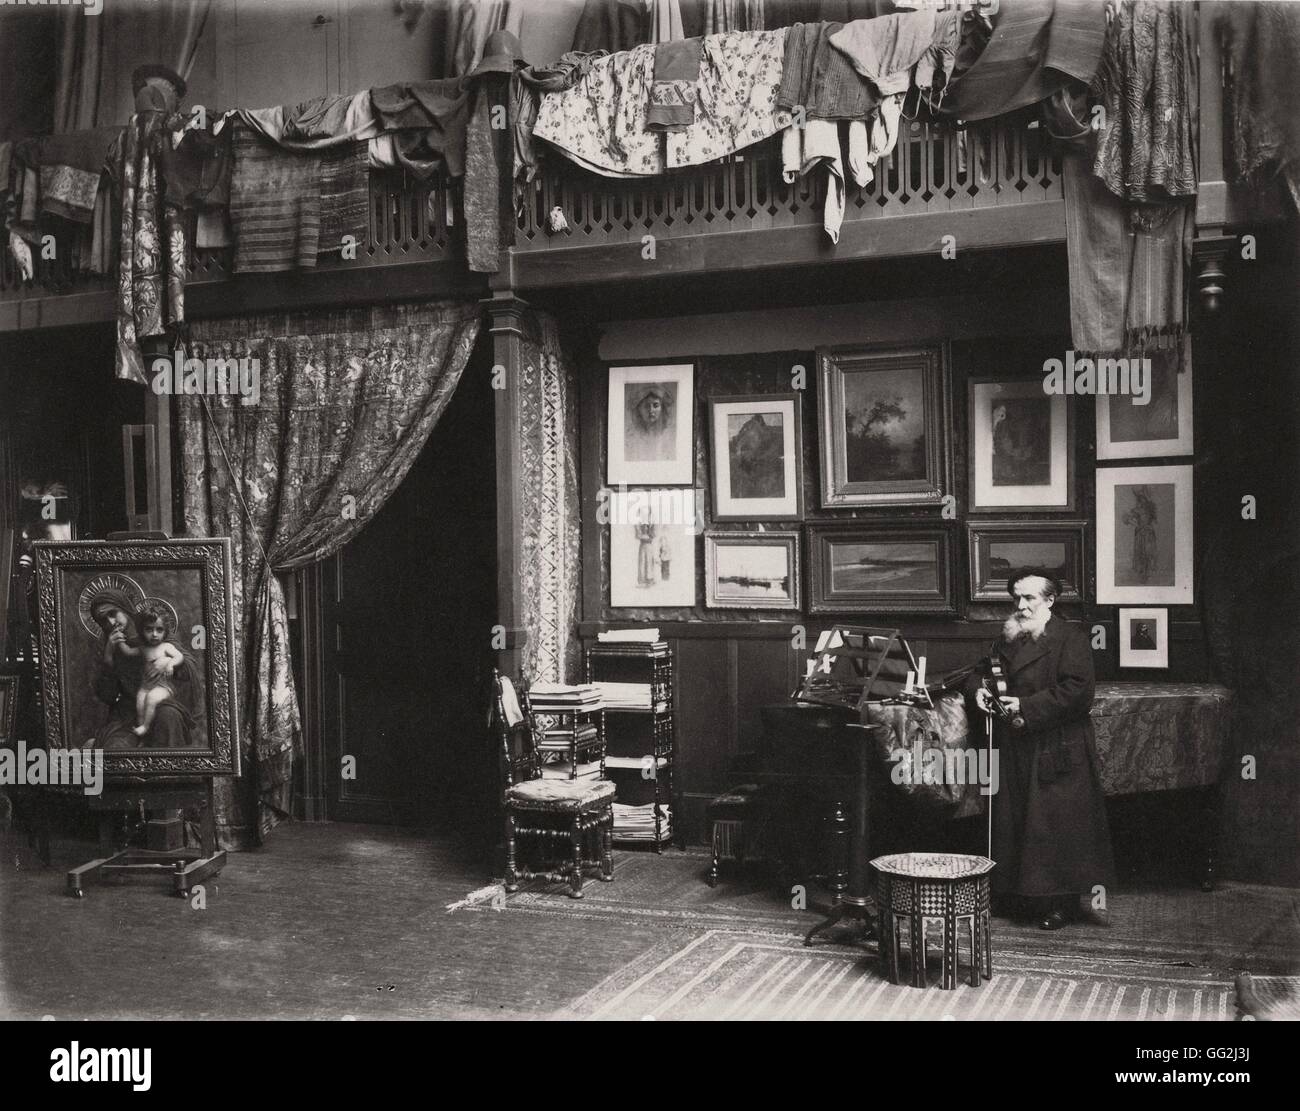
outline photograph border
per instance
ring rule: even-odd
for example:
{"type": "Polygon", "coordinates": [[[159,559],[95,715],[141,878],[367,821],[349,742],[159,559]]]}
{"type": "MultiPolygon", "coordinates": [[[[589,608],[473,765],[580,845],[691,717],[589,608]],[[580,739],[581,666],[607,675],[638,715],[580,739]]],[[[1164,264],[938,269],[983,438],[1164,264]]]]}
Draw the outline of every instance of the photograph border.
{"type": "Polygon", "coordinates": [[[1112,395],[1103,393],[1096,396],[1096,459],[1103,461],[1182,456],[1192,455],[1194,451],[1194,377],[1192,372],[1190,343],[1181,358],[1181,368],[1178,373],[1178,433],[1176,437],[1159,440],[1114,442],[1110,437],[1110,411],[1112,395]]]}

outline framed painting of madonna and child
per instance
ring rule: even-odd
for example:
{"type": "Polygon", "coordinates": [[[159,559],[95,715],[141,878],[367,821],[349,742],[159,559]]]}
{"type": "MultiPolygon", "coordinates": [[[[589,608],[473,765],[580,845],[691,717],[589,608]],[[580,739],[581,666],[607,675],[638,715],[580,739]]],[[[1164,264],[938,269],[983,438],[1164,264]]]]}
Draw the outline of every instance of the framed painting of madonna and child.
{"type": "Polygon", "coordinates": [[[237,775],[239,771],[238,703],[236,690],[230,541],[226,539],[180,539],[176,540],[40,542],[36,551],[42,695],[46,738],[50,748],[101,749],[109,775],[237,775]]]}

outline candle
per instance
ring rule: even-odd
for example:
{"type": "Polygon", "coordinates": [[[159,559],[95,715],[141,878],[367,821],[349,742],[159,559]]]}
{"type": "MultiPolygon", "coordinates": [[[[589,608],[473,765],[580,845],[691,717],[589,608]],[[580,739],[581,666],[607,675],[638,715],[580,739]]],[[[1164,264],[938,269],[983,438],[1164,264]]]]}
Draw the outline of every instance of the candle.
{"type": "Polygon", "coordinates": [[[907,674],[905,692],[910,693],[914,690],[915,672],[909,670],[907,674]]]}
{"type": "Polygon", "coordinates": [[[926,663],[926,656],[920,656],[918,662],[917,686],[923,688],[925,685],[926,663]]]}

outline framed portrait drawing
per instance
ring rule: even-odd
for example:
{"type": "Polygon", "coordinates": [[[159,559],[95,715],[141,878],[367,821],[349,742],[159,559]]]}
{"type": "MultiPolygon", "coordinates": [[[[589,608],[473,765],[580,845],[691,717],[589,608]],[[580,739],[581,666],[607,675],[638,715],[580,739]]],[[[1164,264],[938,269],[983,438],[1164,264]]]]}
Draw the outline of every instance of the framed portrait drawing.
{"type": "Polygon", "coordinates": [[[1014,571],[1026,567],[1042,568],[1054,576],[1062,586],[1059,602],[1082,601],[1086,582],[1085,552],[1087,523],[1083,521],[1038,522],[1026,521],[980,521],[968,525],[969,566],[972,601],[1008,601],[1008,575],[1014,571]]]}
{"type": "Polygon", "coordinates": [[[50,748],[102,748],[107,775],[237,775],[239,771],[239,706],[236,686],[230,540],[226,539],[178,539],[167,541],[98,541],[42,542],[35,545],[45,734],[50,748]]]}
{"type": "Polygon", "coordinates": [[[13,745],[17,742],[16,732],[19,674],[0,674],[0,746],[13,745]]]}
{"type": "Polygon", "coordinates": [[[1190,455],[1193,451],[1193,412],[1190,343],[1179,349],[1155,351],[1147,360],[1149,389],[1141,395],[1099,393],[1096,398],[1097,445],[1096,459],[1104,460],[1190,455]]]}
{"type": "Polygon", "coordinates": [[[608,384],[608,435],[607,482],[612,486],[643,485],[647,486],[690,485],[694,480],[694,397],[692,364],[609,367],[608,384]]]}
{"type": "Polygon", "coordinates": [[[755,521],[800,520],[802,506],[801,415],[799,394],[793,393],[711,398],[709,404],[711,435],[713,519],[755,521]]]}
{"type": "Polygon", "coordinates": [[[1142,603],[1168,605],[1193,603],[1193,467],[1189,465],[1099,468],[1096,475],[1097,553],[1097,601],[1101,604],[1133,605],[1142,603]]]}
{"type": "Polygon", "coordinates": [[[642,489],[610,493],[610,606],[616,608],[669,607],[691,607],[695,606],[696,536],[693,490],[642,489]]]}
{"type": "Polygon", "coordinates": [[[968,385],[969,471],[969,511],[976,512],[1051,510],[1068,511],[1074,508],[1073,475],[1073,431],[1064,394],[1044,394],[1041,380],[971,380],[968,385]]]}
{"type": "Polygon", "coordinates": [[[1121,607],[1118,612],[1119,666],[1123,668],[1168,668],[1168,610],[1163,608],[1133,608],[1121,607]]]}
{"type": "Polygon", "coordinates": [[[810,593],[809,612],[814,614],[899,613],[955,615],[956,609],[950,532],[943,527],[882,523],[876,524],[807,526],[810,593]]]}
{"type": "Polygon", "coordinates": [[[772,531],[768,532],[714,532],[705,534],[706,606],[716,608],[799,610],[800,603],[799,532],[772,531]]]}
{"type": "Polygon", "coordinates": [[[883,349],[863,347],[818,349],[821,450],[822,508],[885,505],[938,505],[951,486],[949,375],[942,348],[883,349]]]}

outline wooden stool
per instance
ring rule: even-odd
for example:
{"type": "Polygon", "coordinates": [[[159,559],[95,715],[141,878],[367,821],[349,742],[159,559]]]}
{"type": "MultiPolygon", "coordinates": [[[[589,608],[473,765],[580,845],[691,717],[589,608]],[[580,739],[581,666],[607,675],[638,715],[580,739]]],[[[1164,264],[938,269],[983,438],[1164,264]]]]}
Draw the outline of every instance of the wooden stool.
{"type": "Polygon", "coordinates": [[[761,786],[754,784],[743,784],[712,800],[706,809],[706,817],[711,829],[712,859],[707,881],[710,887],[716,886],[719,878],[719,864],[724,859],[733,859],[743,864],[746,859],[756,859],[755,849],[761,844],[763,832],[769,813],[765,792],[761,786]]]}
{"type": "Polygon", "coordinates": [[[926,988],[927,924],[938,921],[941,931],[942,989],[956,988],[958,957],[958,923],[967,924],[971,952],[970,985],[979,987],[982,957],[984,979],[992,979],[990,924],[990,874],[995,862],[981,856],[935,853],[904,853],[881,857],[870,862],[877,878],[877,906],[879,914],[880,949],[888,979],[894,984],[900,984],[900,942],[903,923],[908,927],[912,986],[926,988]]]}

